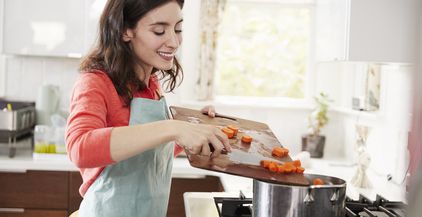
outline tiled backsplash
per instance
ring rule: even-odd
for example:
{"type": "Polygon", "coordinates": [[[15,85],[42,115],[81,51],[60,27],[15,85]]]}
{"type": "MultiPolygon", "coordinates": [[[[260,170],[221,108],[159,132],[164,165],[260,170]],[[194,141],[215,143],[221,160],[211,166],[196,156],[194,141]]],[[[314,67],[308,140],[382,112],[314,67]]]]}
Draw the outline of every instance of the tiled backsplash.
{"type": "Polygon", "coordinates": [[[59,86],[61,95],[60,106],[61,110],[67,110],[69,105],[70,94],[74,83],[77,78],[78,74],[79,59],[65,58],[31,57],[33,56],[8,56],[5,60],[5,69],[6,73],[5,80],[5,97],[15,100],[36,101],[39,87],[45,84],[50,84],[59,86]]]}

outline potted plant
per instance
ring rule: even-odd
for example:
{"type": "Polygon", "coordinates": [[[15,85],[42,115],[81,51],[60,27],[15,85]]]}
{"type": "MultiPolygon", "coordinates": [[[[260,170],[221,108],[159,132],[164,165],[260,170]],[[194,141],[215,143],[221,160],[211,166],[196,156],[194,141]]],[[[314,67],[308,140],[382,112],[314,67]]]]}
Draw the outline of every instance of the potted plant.
{"type": "Polygon", "coordinates": [[[308,117],[309,124],[308,127],[308,134],[302,136],[302,151],[308,151],[312,157],[317,158],[322,158],[324,150],[325,142],[326,139],[325,136],[320,134],[322,128],[328,123],[329,119],[327,115],[330,100],[327,94],[321,92],[320,94],[314,97],[315,107],[312,113],[308,117]]]}

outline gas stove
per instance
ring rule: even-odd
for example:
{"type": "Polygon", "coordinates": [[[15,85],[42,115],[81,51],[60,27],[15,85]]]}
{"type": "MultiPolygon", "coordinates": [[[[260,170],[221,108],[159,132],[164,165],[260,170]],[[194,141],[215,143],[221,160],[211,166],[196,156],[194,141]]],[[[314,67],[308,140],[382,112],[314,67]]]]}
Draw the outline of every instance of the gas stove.
{"type": "MultiPolygon", "coordinates": [[[[405,203],[397,201],[389,201],[381,196],[377,194],[375,202],[369,199],[362,195],[359,195],[359,200],[354,200],[346,196],[345,209],[345,217],[404,217],[406,213],[407,206],[405,203]]],[[[252,217],[252,198],[246,198],[241,192],[239,197],[214,197],[214,201],[215,203],[220,217],[252,217]]]]}
{"type": "Polygon", "coordinates": [[[369,217],[375,216],[380,217],[402,217],[406,216],[406,212],[407,206],[405,203],[397,201],[389,201],[378,194],[375,201],[372,201],[360,194],[358,200],[353,200],[346,196],[346,217],[358,217],[362,216],[369,217]]]}

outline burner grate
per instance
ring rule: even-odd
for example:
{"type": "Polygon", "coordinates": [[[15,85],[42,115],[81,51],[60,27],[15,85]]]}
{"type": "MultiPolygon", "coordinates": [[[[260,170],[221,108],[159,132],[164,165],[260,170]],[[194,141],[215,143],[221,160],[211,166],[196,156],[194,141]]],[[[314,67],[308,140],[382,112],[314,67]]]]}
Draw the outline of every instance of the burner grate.
{"type": "Polygon", "coordinates": [[[346,217],[402,217],[406,216],[405,212],[407,205],[402,202],[391,202],[379,195],[376,196],[376,200],[372,201],[362,195],[359,195],[359,199],[356,201],[351,199],[347,197],[346,200],[346,217]]]}
{"type": "Polygon", "coordinates": [[[246,198],[242,192],[241,191],[239,197],[234,198],[232,197],[214,197],[214,201],[215,203],[220,217],[252,217],[252,199],[250,198],[246,198]]]}

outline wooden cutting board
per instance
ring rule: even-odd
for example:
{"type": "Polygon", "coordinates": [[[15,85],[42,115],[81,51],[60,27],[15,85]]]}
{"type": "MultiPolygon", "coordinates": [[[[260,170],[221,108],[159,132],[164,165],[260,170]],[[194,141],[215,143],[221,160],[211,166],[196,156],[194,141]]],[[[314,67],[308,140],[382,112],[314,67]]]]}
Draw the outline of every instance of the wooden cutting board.
{"type": "Polygon", "coordinates": [[[289,162],[293,160],[288,156],[281,158],[273,157],[271,153],[273,148],[279,146],[283,147],[266,124],[239,118],[220,115],[218,113],[217,117],[213,118],[203,114],[199,110],[195,110],[179,107],[170,106],[170,111],[174,119],[193,123],[214,125],[220,128],[230,125],[234,125],[238,127],[239,131],[237,136],[229,140],[233,151],[228,154],[221,154],[220,156],[213,158],[206,156],[192,154],[186,153],[191,166],[198,168],[251,178],[280,184],[297,185],[306,186],[310,184],[309,180],[302,174],[281,174],[272,172],[258,165],[261,159],[267,159],[282,162],[289,162]],[[245,134],[252,136],[253,140],[251,144],[246,144],[241,142],[241,137],[245,134]]]}

